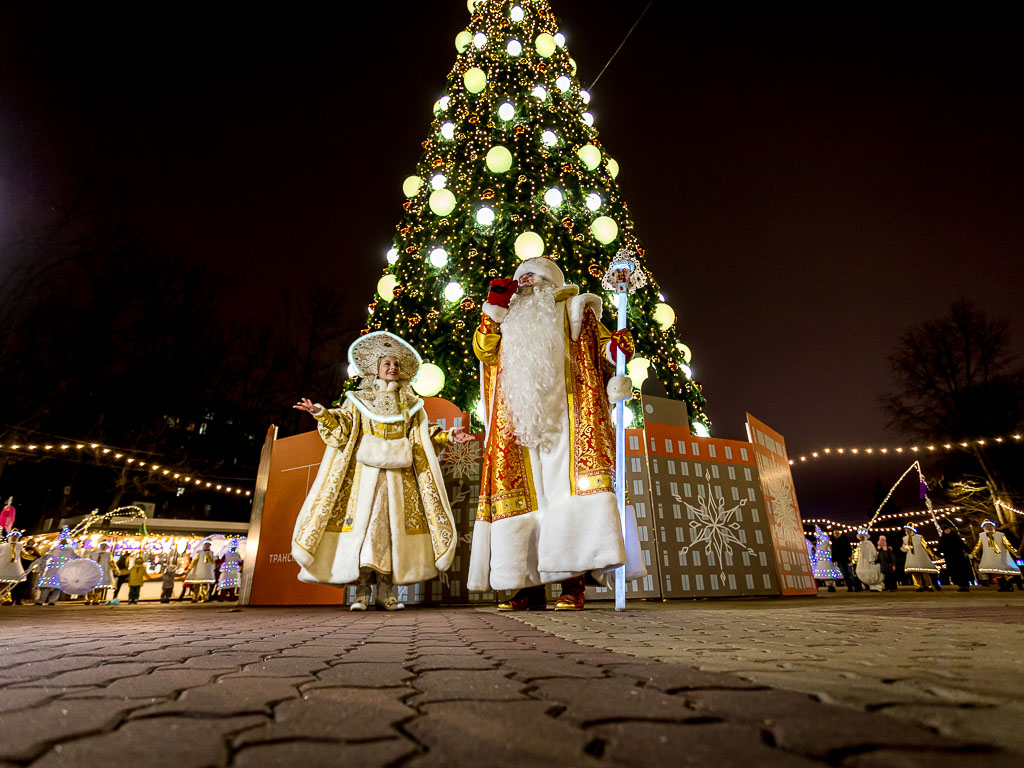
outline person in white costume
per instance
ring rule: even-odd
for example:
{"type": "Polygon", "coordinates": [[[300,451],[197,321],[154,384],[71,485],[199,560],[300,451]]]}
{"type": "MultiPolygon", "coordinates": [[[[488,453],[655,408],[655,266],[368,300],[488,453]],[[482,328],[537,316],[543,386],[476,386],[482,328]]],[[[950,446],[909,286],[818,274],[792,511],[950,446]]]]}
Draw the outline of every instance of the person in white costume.
{"type": "Polygon", "coordinates": [[[235,600],[238,596],[237,592],[240,585],[240,579],[242,563],[242,559],[237,550],[238,540],[232,539],[226,552],[221,559],[220,573],[217,587],[219,600],[235,600]]]}
{"type": "Polygon", "coordinates": [[[21,557],[24,546],[20,531],[11,531],[4,542],[0,543],[0,604],[7,604],[12,602],[10,594],[14,587],[25,578],[25,573],[21,563],[21,557]]]}
{"type": "Polygon", "coordinates": [[[868,529],[861,529],[857,531],[858,543],[853,556],[853,561],[856,567],[856,574],[859,580],[871,591],[882,592],[884,579],[878,560],[877,550],[869,537],[870,533],[868,529]]]}
{"type": "Polygon", "coordinates": [[[421,356],[405,340],[384,330],[362,336],[349,348],[349,360],[363,378],[357,390],[347,392],[340,407],[328,408],[304,398],[294,407],[316,417],[320,434],[327,446],[317,475],[295,520],[291,554],[300,567],[299,580],[341,586],[355,584],[355,596],[349,610],[365,611],[371,602],[372,582],[377,581],[376,604],[387,611],[405,608],[397,599],[396,585],[408,585],[434,578],[451,567],[458,538],[437,455],[450,441],[465,442],[474,439],[462,428],[446,430],[429,422],[420,399],[411,388],[421,366],[421,356]]]}
{"type": "Polygon", "coordinates": [[[68,529],[64,527],[56,545],[47,552],[41,566],[42,574],[38,582],[39,592],[38,604],[53,606],[58,600],[61,593],[59,578],[59,571],[62,566],[71,561],[78,558],[71,541],[68,529]]]}
{"type": "Polygon", "coordinates": [[[1017,553],[1004,534],[996,530],[996,525],[992,520],[982,522],[982,529],[976,546],[972,552],[972,557],[977,557],[980,551],[981,555],[978,572],[991,577],[997,582],[999,591],[1014,591],[1010,579],[1021,574],[1015,560],[1017,553]]]}
{"type": "Polygon", "coordinates": [[[933,561],[934,555],[928,547],[923,538],[912,525],[905,525],[905,534],[901,549],[906,555],[904,571],[911,574],[918,592],[932,592],[939,586],[933,581],[940,571],[933,561]]]}
{"type": "Polygon", "coordinates": [[[209,597],[211,587],[216,583],[215,574],[215,558],[211,550],[211,542],[205,541],[201,549],[196,553],[184,580],[184,584],[192,589],[192,602],[205,602],[209,597]]]}
{"type": "Polygon", "coordinates": [[[114,586],[115,581],[112,571],[112,556],[108,548],[108,543],[104,541],[99,544],[97,549],[87,555],[88,559],[95,561],[100,567],[102,576],[98,585],[86,596],[86,604],[99,604],[106,601],[106,592],[114,586]]]}

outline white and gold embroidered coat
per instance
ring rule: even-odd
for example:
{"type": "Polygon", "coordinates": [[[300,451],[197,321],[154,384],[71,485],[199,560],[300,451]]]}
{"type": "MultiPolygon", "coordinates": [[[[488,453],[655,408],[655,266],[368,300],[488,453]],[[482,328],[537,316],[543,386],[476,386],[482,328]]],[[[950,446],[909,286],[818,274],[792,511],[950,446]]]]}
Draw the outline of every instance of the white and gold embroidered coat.
{"type": "Polygon", "coordinates": [[[296,520],[292,542],[292,556],[301,568],[298,578],[303,581],[340,585],[356,582],[374,512],[385,511],[390,533],[389,569],[373,564],[376,570],[390,570],[394,584],[410,584],[436,577],[450,567],[455,552],[456,538],[454,519],[446,493],[436,448],[447,444],[450,435],[439,426],[430,423],[418,398],[402,412],[397,392],[362,390],[348,393],[340,408],[326,409],[317,415],[319,432],[327,447],[317,475],[296,520]],[[373,435],[385,441],[406,436],[411,446],[412,465],[399,469],[381,469],[356,460],[363,435],[373,435]]]}

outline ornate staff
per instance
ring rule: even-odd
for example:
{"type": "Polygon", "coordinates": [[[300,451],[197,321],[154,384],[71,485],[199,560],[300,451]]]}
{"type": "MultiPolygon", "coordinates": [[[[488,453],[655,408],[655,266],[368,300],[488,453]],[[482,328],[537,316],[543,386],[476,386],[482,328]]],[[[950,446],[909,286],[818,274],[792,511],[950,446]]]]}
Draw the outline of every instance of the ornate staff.
{"type": "MultiPolygon", "coordinates": [[[[647,283],[646,275],[640,268],[635,254],[626,248],[617,252],[602,280],[602,286],[607,290],[615,293],[617,302],[617,330],[621,331],[627,327],[627,315],[628,297],[647,283]]],[[[620,518],[620,525],[624,543],[626,542],[625,461],[625,401],[619,401],[616,405],[616,445],[615,486],[620,518]]],[[[626,568],[624,564],[615,571],[615,611],[625,610],[625,597],[626,589],[625,580],[626,568]]],[[[626,354],[619,348],[616,355],[616,376],[624,376],[626,371],[626,354]]]]}

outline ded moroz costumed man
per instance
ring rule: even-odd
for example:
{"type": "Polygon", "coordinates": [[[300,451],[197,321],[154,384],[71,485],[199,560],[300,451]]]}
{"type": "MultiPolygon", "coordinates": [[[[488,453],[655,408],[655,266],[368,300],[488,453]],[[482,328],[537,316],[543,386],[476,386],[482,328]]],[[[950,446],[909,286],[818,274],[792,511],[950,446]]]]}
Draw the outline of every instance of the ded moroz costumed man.
{"type": "MultiPolygon", "coordinates": [[[[917,532],[913,526],[908,524],[904,527],[905,535],[901,549],[906,555],[904,571],[911,574],[918,592],[933,592],[933,580],[940,571],[933,561],[934,555],[925,542],[923,536],[917,532]]],[[[935,587],[939,587],[936,582],[935,587]]]]}
{"type": "Polygon", "coordinates": [[[997,531],[994,521],[986,520],[982,525],[982,530],[979,536],[978,542],[971,555],[976,557],[981,551],[981,557],[978,569],[979,573],[990,577],[997,582],[999,591],[1014,591],[1010,579],[1021,574],[1015,560],[1017,554],[1004,533],[997,531]]]}
{"type": "Polygon", "coordinates": [[[317,418],[319,432],[327,447],[318,473],[297,516],[292,539],[292,556],[301,568],[298,578],[302,581],[357,586],[351,610],[365,611],[370,603],[372,579],[377,583],[376,604],[388,611],[404,608],[397,598],[395,585],[408,585],[437,577],[451,566],[458,538],[437,455],[450,441],[465,442],[474,439],[461,428],[446,430],[428,421],[422,401],[410,387],[421,367],[421,356],[405,340],[384,330],[362,336],[349,348],[349,360],[363,378],[357,390],[347,392],[341,407],[327,408],[303,398],[295,407],[317,418]]]}
{"type": "MultiPolygon", "coordinates": [[[[492,280],[473,348],[482,365],[482,401],[486,415],[487,433],[478,510],[473,532],[468,588],[473,591],[518,590],[510,601],[499,604],[499,610],[543,610],[546,606],[545,583],[562,582],[562,591],[555,610],[582,610],[586,575],[606,585],[613,570],[627,561],[614,489],[615,435],[609,407],[632,394],[629,378],[613,376],[617,348],[630,355],[634,345],[629,331],[610,332],[601,324],[602,300],[565,283],[563,274],[553,260],[543,256],[523,261],[512,279],[492,280]]],[[[644,575],[628,573],[627,579],[644,575]]]]}

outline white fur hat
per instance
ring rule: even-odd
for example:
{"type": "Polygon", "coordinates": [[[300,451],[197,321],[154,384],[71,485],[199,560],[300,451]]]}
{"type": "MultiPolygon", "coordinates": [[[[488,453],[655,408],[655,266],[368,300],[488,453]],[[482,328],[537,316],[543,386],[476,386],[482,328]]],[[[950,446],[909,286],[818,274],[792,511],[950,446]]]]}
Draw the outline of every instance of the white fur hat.
{"type": "Polygon", "coordinates": [[[514,279],[518,281],[522,275],[529,273],[533,273],[554,285],[556,289],[564,287],[565,283],[564,275],[556,263],[551,259],[544,256],[524,260],[519,266],[514,275],[514,279]]]}

